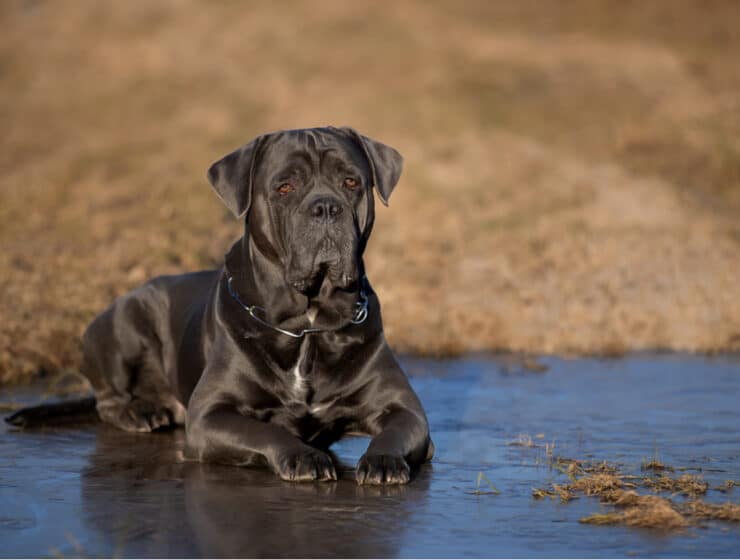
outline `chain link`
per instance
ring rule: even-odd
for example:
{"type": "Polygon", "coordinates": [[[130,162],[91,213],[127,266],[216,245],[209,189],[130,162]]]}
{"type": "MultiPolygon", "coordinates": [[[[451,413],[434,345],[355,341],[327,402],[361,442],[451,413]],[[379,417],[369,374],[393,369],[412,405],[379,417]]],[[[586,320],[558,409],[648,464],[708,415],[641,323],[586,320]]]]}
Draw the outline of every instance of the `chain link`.
{"type": "Polygon", "coordinates": [[[298,339],[308,334],[320,332],[327,332],[339,330],[345,327],[349,324],[360,324],[364,323],[368,316],[368,299],[365,290],[365,277],[361,279],[360,299],[356,304],[355,310],[352,317],[347,324],[334,328],[310,328],[295,332],[280,328],[272,324],[255,314],[255,310],[258,310],[265,314],[265,310],[259,306],[253,305],[247,305],[243,303],[233,286],[233,278],[229,275],[227,283],[229,292],[233,299],[245,310],[249,313],[252,319],[264,326],[287,336],[298,339]]]}

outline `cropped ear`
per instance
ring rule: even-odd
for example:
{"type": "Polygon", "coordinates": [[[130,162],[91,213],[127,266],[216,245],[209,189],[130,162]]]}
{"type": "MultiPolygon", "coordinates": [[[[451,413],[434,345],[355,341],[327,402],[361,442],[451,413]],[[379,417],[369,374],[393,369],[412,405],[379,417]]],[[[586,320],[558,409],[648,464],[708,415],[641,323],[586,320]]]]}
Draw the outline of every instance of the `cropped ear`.
{"type": "Polygon", "coordinates": [[[400,153],[393,148],[368,137],[362,135],[350,127],[344,127],[361,145],[370,165],[374,185],[383,204],[387,206],[389,198],[401,175],[403,166],[403,158],[400,153]]]}
{"type": "Polygon", "coordinates": [[[225,205],[238,219],[248,212],[251,205],[252,193],[252,184],[260,150],[266,136],[260,136],[211,165],[207,173],[208,178],[214,190],[225,205]]]}

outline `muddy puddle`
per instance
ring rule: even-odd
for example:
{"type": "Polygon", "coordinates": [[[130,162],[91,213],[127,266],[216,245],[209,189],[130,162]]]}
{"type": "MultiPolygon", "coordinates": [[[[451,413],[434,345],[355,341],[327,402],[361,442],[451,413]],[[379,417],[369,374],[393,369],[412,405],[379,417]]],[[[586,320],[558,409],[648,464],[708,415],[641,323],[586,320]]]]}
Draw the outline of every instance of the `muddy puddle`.
{"type": "MultiPolygon", "coordinates": [[[[710,503],[740,502],[740,488],[717,489],[728,480],[740,480],[740,360],[736,355],[711,358],[680,355],[642,355],[616,360],[564,360],[546,357],[536,362],[483,356],[451,361],[402,360],[428,413],[438,454],[407,487],[361,488],[352,481],[352,467],[368,444],[363,438],[344,440],[332,448],[346,469],[337,483],[295,484],[280,482],[264,471],[181,462],[182,432],[138,435],[126,434],[97,423],[25,432],[0,427],[0,553],[4,556],[351,556],[374,557],[544,556],[551,557],[696,556],[735,557],[740,549],[740,525],[706,520],[679,531],[581,524],[580,518],[614,509],[586,495],[564,504],[554,499],[533,499],[532,490],[568,480],[561,469],[553,468],[553,457],[612,462],[625,471],[640,473],[641,464],[659,454],[660,461],[697,476],[710,485],[703,499],[710,503]]],[[[34,401],[36,394],[4,391],[2,401],[34,401]]]]}

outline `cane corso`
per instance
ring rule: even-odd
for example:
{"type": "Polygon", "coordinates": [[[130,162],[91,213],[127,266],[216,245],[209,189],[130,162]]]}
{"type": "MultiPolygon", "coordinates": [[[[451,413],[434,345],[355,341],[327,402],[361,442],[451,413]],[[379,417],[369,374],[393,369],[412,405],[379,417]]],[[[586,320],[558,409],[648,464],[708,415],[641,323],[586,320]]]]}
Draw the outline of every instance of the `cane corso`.
{"type": "Polygon", "coordinates": [[[154,279],[117,300],[91,323],[83,337],[83,372],[93,384],[99,417],[127,431],[147,431],[185,424],[188,455],[195,459],[246,466],[265,464],[286,481],[334,480],[338,477],[327,447],[347,433],[373,437],[355,470],[359,484],[402,484],[409,481],[410,469],[433,456],[433,447],[424,410],[384,339],[379,301],[367,278],[362,258],[374,221],[374,188],[385,205],[401,175],[402,158],[396,150],[347,128],[329,127],[278,132],[260,136],[211,165],[207,177],[221,200],[234,215],[245,220],[244,235],[231,248],[221,269],[154,279]]]}

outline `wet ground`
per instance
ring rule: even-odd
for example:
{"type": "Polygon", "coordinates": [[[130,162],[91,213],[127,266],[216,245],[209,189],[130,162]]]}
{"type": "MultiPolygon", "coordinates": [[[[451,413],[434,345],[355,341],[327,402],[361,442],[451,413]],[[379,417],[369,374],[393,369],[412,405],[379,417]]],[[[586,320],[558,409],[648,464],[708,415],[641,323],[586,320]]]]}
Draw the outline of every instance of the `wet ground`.
{"type": "MultiPolygon", "coordinates": [[[[333,448],[347,468],[337,483],[285,484],[264,471],[181,462],[182,432],[132,435],[98,424],[29,431],[0,428],[0,553],[4,556],[326,556],[521,556],[572,557],[675,556],[730,557],[740,551],[740,527],[715,521],[678,533],[620,527],[597,527],[579,524],[579,517],[610,509],[587,497],[566,504],[531,499],[532,488],[564,477],[549,466],[545,443],[554,444],[554,456],[610,460],[633,472],[658,450],[661,461],[699,473],[714,487],[729,479],[740,480],[740,359],[735,356],[712,358],[677,355],[653,355],[606,361],[542,358],[545,369],[508,358],[474,357],[455,361],[402,360],[428,412],[437,453],[407,487],[362,488],[353,483],[351,468],[368,444],[364,439],[348,439],[333,448]],[[473,494],[480,471],[500,490],[500,494],[473,494]],[[536,447],[516,446],[521,434],[528,434],[536,447]]],[[[740,501],[740,487],[725,494],[711,489],[705,499],[711,502],[740,501]]],[[[31,400],[34,395],[4,392],[3,400],[31,400]]]]}

